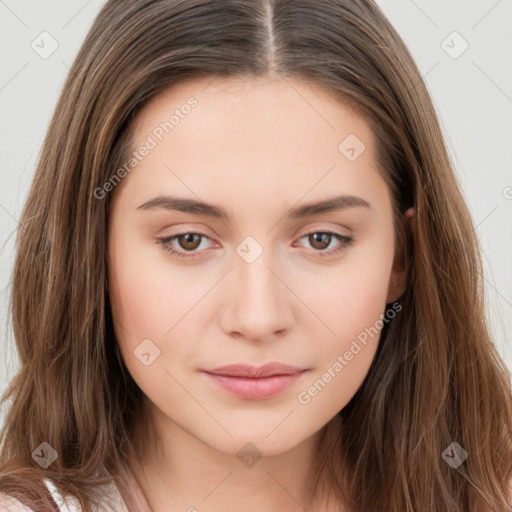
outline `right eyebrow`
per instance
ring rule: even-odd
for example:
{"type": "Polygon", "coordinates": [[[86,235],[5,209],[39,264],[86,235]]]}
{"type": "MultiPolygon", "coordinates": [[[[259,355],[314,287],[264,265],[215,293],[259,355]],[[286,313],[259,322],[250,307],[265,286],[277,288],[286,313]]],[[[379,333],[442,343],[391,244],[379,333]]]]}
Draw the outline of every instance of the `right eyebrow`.
{"type": "Polygon", "coordinates": [[[137,209],[143,209],[143,210],[160,208],[162,209],[179,211],[184,213],[188,213],[212,217],[227,222],[231,221],[231,215],[224,209],[222,207],[194,199],[182,198],[166,195],[160,195],[149,200],[140,205],[137,209]]]}

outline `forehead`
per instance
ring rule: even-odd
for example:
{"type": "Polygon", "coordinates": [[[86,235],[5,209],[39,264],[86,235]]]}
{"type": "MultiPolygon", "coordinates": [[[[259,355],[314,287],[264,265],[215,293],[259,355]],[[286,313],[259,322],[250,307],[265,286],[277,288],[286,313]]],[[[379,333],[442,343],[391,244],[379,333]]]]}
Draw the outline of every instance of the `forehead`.
{"type": "Polygon", "coordinates": [[[223,133],[229,133],[232,138],[245,139],[250,135],[280,134],[282,138],[290,134],[298,136],[306,135],[310,138],[317,136],[334,135],[334,141],[343,134],[344,128],[356,130],[359,136],[371,144],[372,134],[363,117],[327,89],[318,84],[288,77],[282,78],[275,74],[275,78],[267,77],[248,78],[244,77],[210,77],[184,81],[169,87],[150,100],[148,104],[138,113],[132,125],[134,136],[142,137],[161,123],[168,121],[174,112],[181,114],[180,110],[190,111],[178,117],[181,130],[173,130],[175,135],[187,130],[187,125],[193,124],[193,130],[211,130],[210,137],[220,138],[223,133]],[[192,97],[197,105],[192,109],[188,109],[187,104],[192,97]],[[190,122],[180,123],[190,117],[190,122]]]}
{"type": "Polygon", "coordinates": [[[156,96],[138,113],[132,125],[132,150],[137,151],[152,140],[152,148],[140,161],[123,184],[130,181],[133,194],[155,193],[166,186],[194,195],[213,196],[218,200],[233,199],[233,191],[245,198],[257,196],[269,199],[273,196],[297,201],[311,190],[317,197],[331,193],[334,187],[341,193],[364,194],[365,188],[375,188],[380,179],[375,158],[374,136],[365,119],[320,85],[288,78],[216,78],[208,77],[175,84],[156,96]]]}

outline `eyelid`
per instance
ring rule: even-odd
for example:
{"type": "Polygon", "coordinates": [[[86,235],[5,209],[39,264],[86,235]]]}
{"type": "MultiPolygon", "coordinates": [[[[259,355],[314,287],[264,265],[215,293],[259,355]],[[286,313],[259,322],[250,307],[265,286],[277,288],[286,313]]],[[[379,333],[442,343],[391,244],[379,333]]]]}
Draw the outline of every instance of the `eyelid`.
{"type": "Polygon", "coordinates": [[[173,229],[180,229],[175,233],[167,234],[161,238],[168,238],[174,236],[193,233],[200,234],[209,238],[213,238],[219,236],[214,230],[209,227],[205,226],[201,223],[185,223],[181,222],[181,223],[168,224],[156,231],[155,236],[159,236],[159,234],[164,232],[167,233],[173,229]],[[207,232],[211,233],[211,235],[206,233],[207,232]]]}
{"type": "Polygon", "coordinates": [[[337,228],[328,227],[324,224],[322,225],[316,225],[312,227],[299,232],[303,234],[297,235],[297,238],[301,238],[301,237],[315,233],[324,233],[337,234],[337,235],[349,237],[351,234],[344,234],[339,230],[344,229],[350,231],[345,227],[337,225],[337,228]]]}

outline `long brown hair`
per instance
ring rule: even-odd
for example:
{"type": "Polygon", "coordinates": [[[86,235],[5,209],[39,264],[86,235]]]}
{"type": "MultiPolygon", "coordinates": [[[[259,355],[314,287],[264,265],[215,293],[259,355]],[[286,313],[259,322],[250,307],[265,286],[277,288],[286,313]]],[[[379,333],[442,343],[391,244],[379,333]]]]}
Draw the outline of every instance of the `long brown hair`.
{"type": "Polygon", "coordinates": [[[134,419],[142,407],[142,393],[126,369],[118,349],[110,310],[107,277],[107,243],[110,193],[99,199],[97,193],[127,159],[131,149],[131,119],[153,96],[171,85],[198,77],[264,76],[272,72],[318,84],[363,115],[372,127],[378,144],[380,169],[392,194],[397,240],[405,243],[409,272],[408,288],[400,299],[401,311],[383,330],[376,356],[362,386],[339,414],[344,428],[326,427],[323,448],[315,462],[328,478],[329,490],[353,512],[476,511],[485,505],[495,511],[509,510],[507,499],[512,471],[512,396],[509,375],[493,344],[486,321],[480,251],[471,218],[452,169],[433,105],[421,76],[403,41],[377,6],[369,0],[109,0],[97,16],[71,68],[45,138],[32,186],[18,228],[10,310],[21,366],[1,400],[11,402],[0,438],[0,490],[34,504],[36,510],[51,508],[44,499],[40,479],[49,476],[63,493],[75,494],[86,511],[94,500],[94,488],[112,479],[122,487],[128,464],[137,450],[132,443],[134,419]],[[36,463],[31,453],[45,441],[59,456],[45,470],[36,463]],[[441,454],[455,442],[464,449],[468,457],[454,469],[441,454]],[[412,205],[416,211],[412,237],[403,230],[399,216],[412,205]],[[336,465],[338,455],[347,463],[348,473],[343,476],[336,465]]]}

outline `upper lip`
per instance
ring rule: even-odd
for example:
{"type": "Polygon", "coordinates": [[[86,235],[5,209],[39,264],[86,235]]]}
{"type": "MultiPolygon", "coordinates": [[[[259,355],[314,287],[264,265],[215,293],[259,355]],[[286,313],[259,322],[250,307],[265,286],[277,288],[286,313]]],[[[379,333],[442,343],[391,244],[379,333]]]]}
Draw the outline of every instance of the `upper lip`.
{"type": "Polygon", "coordinates": [[[277,362],[272,362],[258,367],[247,364],[234,364],[222,366],[207,370],[203,370],[208,373],[219,375],[236,377],[259,378],[280,375],[291,375],[299,373],[306,370],[302,368],[277,362]]]}

